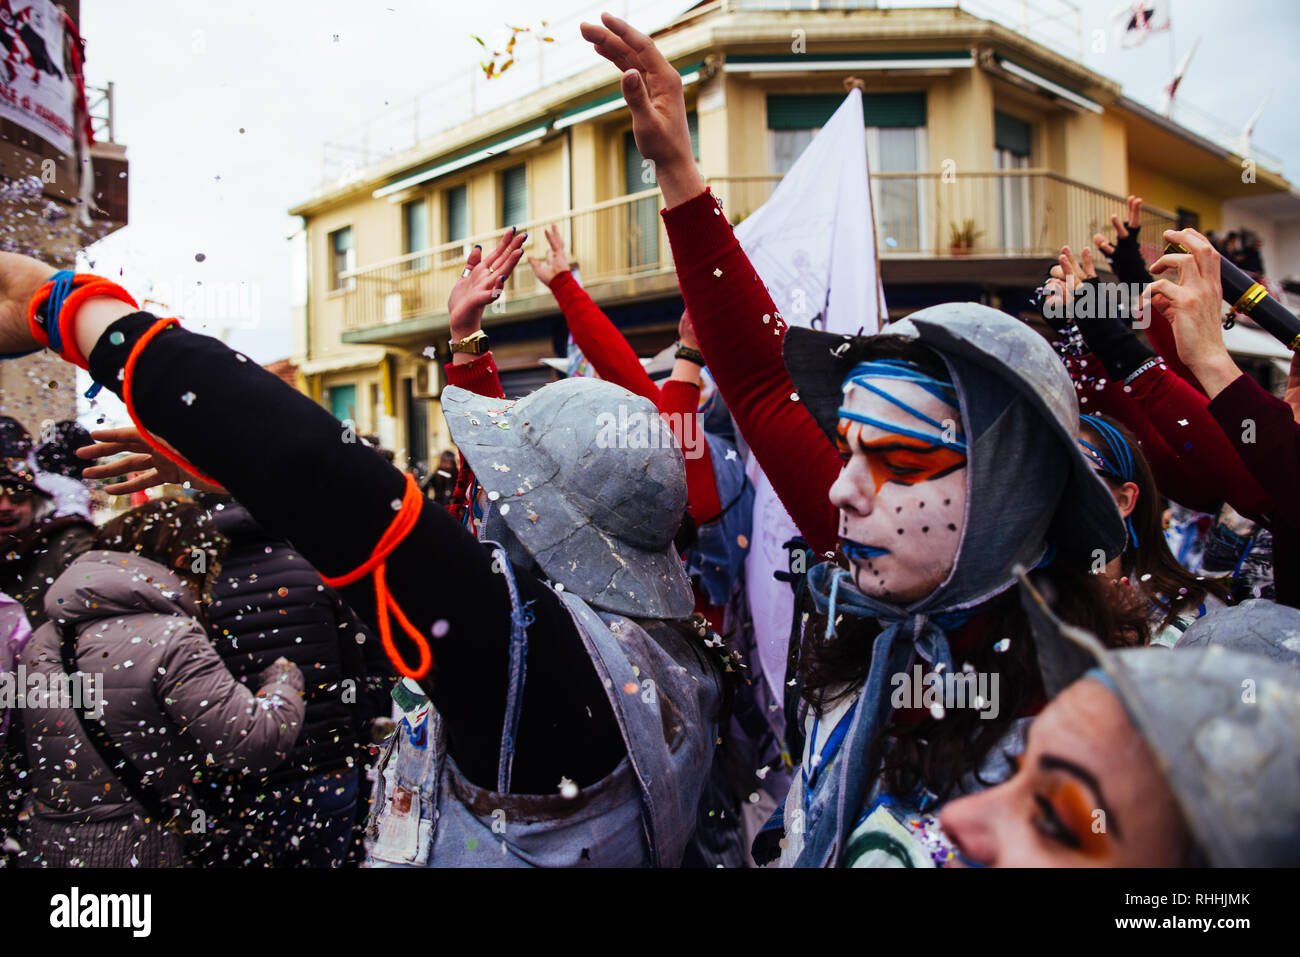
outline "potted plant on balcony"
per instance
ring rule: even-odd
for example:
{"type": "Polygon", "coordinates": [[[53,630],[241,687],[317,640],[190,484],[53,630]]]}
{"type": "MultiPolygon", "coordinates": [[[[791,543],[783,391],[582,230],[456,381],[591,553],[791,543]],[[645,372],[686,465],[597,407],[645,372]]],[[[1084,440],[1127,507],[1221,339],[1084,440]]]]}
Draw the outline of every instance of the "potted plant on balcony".
{"type": "Polygon", "coordinates": [[[973,219],[968,218],[964,220],[960,226],[955,222],[950,222],[950,251],[952,255],[957,256],[969,255],[977,239],[985,233],[981,230],[977,230],[973,219]]]}

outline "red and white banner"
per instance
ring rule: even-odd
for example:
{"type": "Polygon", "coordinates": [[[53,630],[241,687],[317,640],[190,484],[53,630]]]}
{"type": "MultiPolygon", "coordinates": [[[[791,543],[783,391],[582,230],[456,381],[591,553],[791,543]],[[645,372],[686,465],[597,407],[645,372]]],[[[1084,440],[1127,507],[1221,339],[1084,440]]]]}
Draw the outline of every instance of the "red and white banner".
{"type": "Polygon", "coordinates": [[[1119,9],[1112,15],[1121,47],[1126,49],[1138,46],[1152,34],[1169,30],[1171,26],[1169,0],[1139,0],[1119,9]]]}
{"type": "Polygon", "coordinates": [[[64,24],[60,13],[51,0],[0,0],[0,116],[26,129],[66,155],[73,156],[75,83],[64,68],[64,24]]]}

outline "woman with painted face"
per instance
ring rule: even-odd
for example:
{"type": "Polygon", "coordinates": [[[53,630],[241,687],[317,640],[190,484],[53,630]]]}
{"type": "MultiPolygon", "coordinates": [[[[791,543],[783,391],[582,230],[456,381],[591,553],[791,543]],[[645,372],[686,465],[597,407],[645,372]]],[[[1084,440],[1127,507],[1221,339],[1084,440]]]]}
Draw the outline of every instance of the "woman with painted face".
{"type": "Polygon", "coordinates": [[[1104,652],[1092,636],[1082,636],[1096,666],[1061,692],[1032,724],[1014,776],[999,786],[950,802],[939,815],[945,835],[956,844],[955,862],[1001,867],[1295,866],[1300,860],[1300,662],[1293,642],[1300,636],[1300,612],[1268,602],[1254,601],[1210,614],[1190,627],[1172,653],[1152,648],[1104,652]]]}
{"type": "Polygon", "coordinates": [[[1192,575],[1172,556],[1163,533],[1161,514],[1165,506],[1141,447],[1123,425],[1100,415],[1082,415],[1078,443],[1112,493],[1125,523],[1127,534],[1123,553],[1106,564],[1105,575],[1114,585],[1133,589],[1148,609],[1152,643],[1172,647],[1191,623],[1228,600],[1227,581],[1192,575]]]}
{"type": "Polygon", "coordinates": [[[808,586],[815,605],[805,624],[799,672],[807,705],[805,755],[784,810],[783,862],[806,866],[848,865],[871,859],[879,844],[912,845],[903,856],[924,860],[926,838],[903,825],[954,796],[1005,776],[999,753],[1044,702],[1027,619],[1011,591],[1016,565],[1041,569],[1067,619],[1089,625],[1113,643],[1139,643],[1146,631],[1139,608],[1115,605],[1089,569],[1120,554],[1124,530],[1112,498],[1077,446],[1078,414],[1068,376],[1045,341],[1008,316],[975,304],[954,304],[923,310],[879,336],[840,336],[787,327],[692,162],[680,78],[648,37],[608,14],[600,26],[583,24],[583,35],[620,70],[639,150],[656,164],[678,276],[705,358],[754,455],[816,555],[830,559],[809,571],[808,586]]]}

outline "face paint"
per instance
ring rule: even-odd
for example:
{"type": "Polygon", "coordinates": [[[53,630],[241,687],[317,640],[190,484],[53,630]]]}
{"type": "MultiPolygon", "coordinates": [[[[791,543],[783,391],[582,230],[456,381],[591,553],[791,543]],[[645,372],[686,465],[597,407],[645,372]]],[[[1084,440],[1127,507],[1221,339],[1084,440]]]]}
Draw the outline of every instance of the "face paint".
{"type": "Polygon", "coordinates": [[[956,559],[965,517],[965,452],[940,440],[946,435],[957,437],[960,418],[956,408],[922,385],[908,381],[870,381],[889,397],[853,383],[847,387],[839,430],[846,464],[829,495],[840,512],[840,536],[858,588],[866,594],[899,604],[914,602],[935,590],[949,576],[956,559]],[[899,401],[919,415],[900,409],[899,401]]]}

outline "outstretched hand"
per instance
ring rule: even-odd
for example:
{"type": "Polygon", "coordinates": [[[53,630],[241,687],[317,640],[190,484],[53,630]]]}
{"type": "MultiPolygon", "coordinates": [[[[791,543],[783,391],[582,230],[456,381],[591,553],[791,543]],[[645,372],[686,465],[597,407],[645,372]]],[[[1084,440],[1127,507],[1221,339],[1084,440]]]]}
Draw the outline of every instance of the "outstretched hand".
{"type": "Polygon", "coordinates": [[[548,287],[559,273],[570,271],[570,264],[566,254],[564,242],[557,225],[552,224],[546,228],[545,234],[549,247],[545,260],[541,260],[531,255],[527,256],[528,263],[539,281],[548,287]]]}
{"type": "MultiPolygon", "coordinates": [[[[1112,214],[1111,221],[1116,232],[1117,240],[1127,239],[1131,233],[1137,232],[1140,227],[1143,201],[1141,197],[1130,195],[1127,200],[1127,219],[1122,222],[1118,214],[1112,214]]],[[[1094,242],[1100,251],[1107,257],[1113,256],[1115,252],[1115,245],[1109,242],[1103,234],[1097,232],[1094,236],[1094,242]]]]}
{"type": "Polygon", "coordinates": [[[1044,302],[1045,315],[1049,310],[1056,315],[1065,316],[1067,302],[1071,301],[1084,281],[1098,278],[1091,250],[1085,247],[1077,261],[1074,256],[1071,249],[1068,245],[1061,248],[1057,264],[1051,267],[1048,280],[1044,287],[1046,298],[1044,302]]]}
{"type": "Polygon", "coordinates": [[[480,329],[484,308],[499,298],[509,277],[523,254],[522,247],[529,235],[512,228],[505,232],[495,249],[485,257],[481,246],[475,244],[466,262],[467,275],[462,276],[454,285],[448,298],[449,332],[454,340],[464,339],[480,329]]]}
{"type": "MultiPolygon", "coordinates": [[[[85,479],[115,478],[121,476],[131,476],[125,480],[106,487],[105,492],[116,495],[129,494],[165,484],[188,484],[197,490],[225,493],[225,488],[200,479],[154,451],[144,440],[135,427],[96,430],[90,434],[97,442],[76,449],[76,455],[83,459],[93,459],[125,453],[132,453],[113,461],[85,468],[82,474],[85,479]]],[[[157,441],[171,449],[168,444],[155,437],[157,441]]]]}
{"type": "Polygon", "coordinates": [[[678,205],[703,191],[704,185],[694,162],[681,77],[650,38],[619,18],[605,12],[601,17],[602,25],[583,23],[580,28],[583,38],[593,44],[595,51],[622,71],[621,90],[632,116],[635,141],[642,156],[654,163],[666,206],[678,205]]]}
{"type": "Polygon", "coordinates": [[[1223,309],[1219,254],[1206,237],[1193,229],[1164,231],[1164,240],[1184,246],[1188,253],[1167,253],[1151,265],[1152,274],[1159,277],[1143,293],[1144,308],[1156,294],[1166,298],[1164,312],[1171,325],[1180,359],[1197,378],[1211,399],[1240,374],[1223,342],[1221,317],[1223,309]],[[1175,273],[1176,279],[1167,278],[1170,271],[1175,273]]]}
{"type": "Polygon", "coordinates": [[[40,287],[55,275],[55,269],[35,259],[10,252],[0,252],[0,354],[21,353],[37,348],[39,344],[32,338],[27,321],[27,308],[30,301],[40,287]]]}

